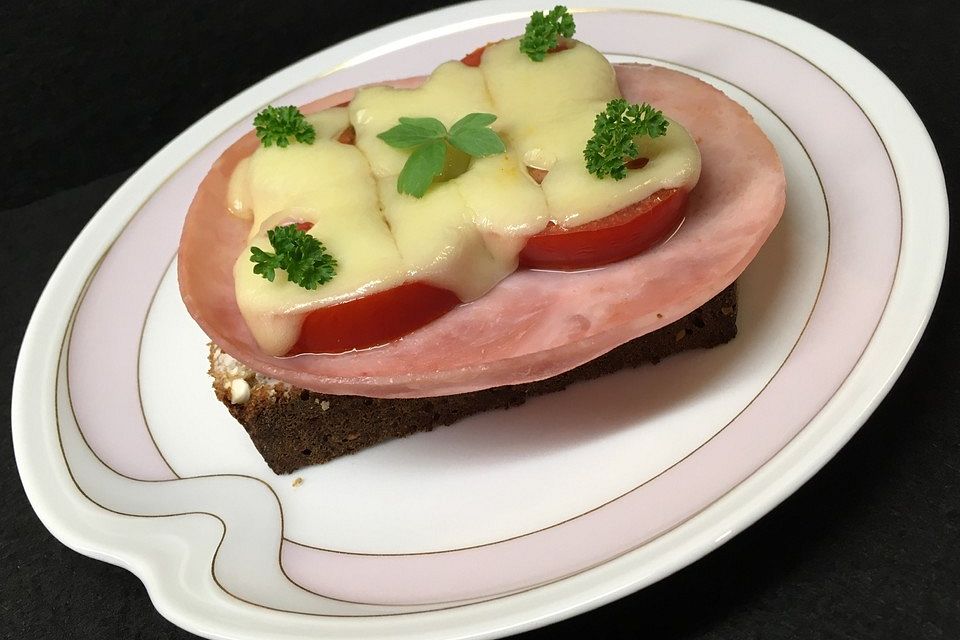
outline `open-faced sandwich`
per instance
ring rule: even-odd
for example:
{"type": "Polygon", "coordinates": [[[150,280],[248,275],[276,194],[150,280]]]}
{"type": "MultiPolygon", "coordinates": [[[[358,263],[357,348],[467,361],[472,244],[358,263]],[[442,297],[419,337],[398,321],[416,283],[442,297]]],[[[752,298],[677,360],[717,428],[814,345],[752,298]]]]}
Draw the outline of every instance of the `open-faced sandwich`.
{"type": "Polygon", "coordinates": [[[187,308],[210,338],[210,364],[216,395],[246,430],[272,470],[284,473],[493,408],[506,408],[567,385],[691,349],[720,345],[736,336],[736,280],[776,225],[784,208],[785,178],[776,150],[745,110],[715,88],[681,72],[647,65],[612,65],[599,51],[573,38],[574,18],[561,6],[546,14],[535,12],[523,36],[485,45],[462,60],[443,63],[427,78],[401,80],[340,93],[303,106],[268,107],[254,118],[255,129],[224,152],[202,183],[187,215],[178,256],[180,289],[187,308]]]}

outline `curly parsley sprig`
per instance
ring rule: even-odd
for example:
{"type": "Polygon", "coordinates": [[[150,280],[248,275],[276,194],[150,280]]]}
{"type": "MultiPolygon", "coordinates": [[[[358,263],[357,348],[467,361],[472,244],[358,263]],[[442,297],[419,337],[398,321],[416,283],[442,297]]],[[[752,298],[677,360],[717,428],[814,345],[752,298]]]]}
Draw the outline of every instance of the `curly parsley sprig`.
{"type": "Polygon", "coordinates": [[[257,114],[254,119],[254,124],[257,136],[261,141],[264,147],[269,147],[274,144],[281,148],[288,147],[291,137],[300,143],[311,144],[315,141],[316,133],[314,127],[307,121],[302,113],[294,106],[286,106],[278,107],[268,106],[257,114]]]}
{"type": "Polygon", "coordinates": [[[538,62],[543,61],[547,53],[558,46],[560,37],[568,38],[572,37],[575,31],[574,19],[565,6],[558,5],[546,15],[541,11],[537,11],[532,14],[519,45],[521,52],[529,56],[531,60],[538,62]]]}
{"type": "Polygon", "coordinates": [[[267,231],[268,239],[275,253],[266,252],[258,247],[251,247],[250,261],[255,263],[253,271],[271,282],[275,281],[276,269],[286,271],[288,280],[310,291],[330,281],[336,274],[337,260],[328,253],[324,245],[316,238],[300,229],[294,224],[279,226],[267,231]]]}
{"type": "Polygon", "coordinates": [[[448,152],[451,146],[470,156],[483,157],[504,153],[506,149],[502,139],[488,126],[496,120],[496,115],[485,113],[472,113],[465,116],[452,125],[449,131],[441,121],[431,117],[399,117],[399,124],[377,136],[390,146],[402,149],[413,149],[398,178],[397,185],[398,192],[408,194],[418,198],[422,197],[433,181],[443,172],[448,152]]]}
{"type": "Polygon", "coordinates": [[[668,122],[661,112],[648,104],[629,104],[625,99],[620,98],[609,101],[604,110],[596,116],[593,131],[594,135],[589,139],[583,153],[588,171],[601,179],[610,174],[616,181],[626,177],[628,163],[641,155],[634,139],[644,135],[655,138],[666,134],[668,122]]]}

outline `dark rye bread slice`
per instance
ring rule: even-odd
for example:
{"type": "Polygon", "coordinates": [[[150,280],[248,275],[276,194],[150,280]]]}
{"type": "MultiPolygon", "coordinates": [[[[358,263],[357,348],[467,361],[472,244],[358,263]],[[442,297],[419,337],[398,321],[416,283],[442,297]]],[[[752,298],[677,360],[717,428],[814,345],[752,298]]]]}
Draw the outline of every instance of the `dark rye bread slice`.
{"type": "Polygon", "coordinates": [[[325,462],[388,440],[450,424],[476,413],[519,406],[529,398],[562,390],[575,382],[592,379],[629,367],[658,362],[665,357],[687,350],[713,347],[727,342],[736,336],[737,295],[733,284],[692,313],[658,330],[630,341],[591,361],[564,373],[544,380],[446,396],[402,399],[388,399],[318,393],[300,389],[255,373],[221,352],[216,345],[211,344],[210,360],[215,392],[218,398],[244,427],[267,464],[275,473],[286,474],[306,466],[325,462]]]}

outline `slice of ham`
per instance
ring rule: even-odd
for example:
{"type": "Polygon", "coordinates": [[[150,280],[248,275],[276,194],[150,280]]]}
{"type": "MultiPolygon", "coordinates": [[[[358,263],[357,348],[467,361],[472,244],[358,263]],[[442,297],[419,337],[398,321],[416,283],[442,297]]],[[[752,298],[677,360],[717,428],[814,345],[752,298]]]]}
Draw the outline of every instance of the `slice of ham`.
{"type": "MultiPolygon", "coordinates": [[[[785,202],[785,175],[775,149],[745,109],[708,84],[683,73],[647,65],[615,65],[621,90],[629,102],[651,102],[685,127],[700,145],[703,167],[700,182],[691,194],[686,219],[677,233],[663,245],[602,269],[575,273],[518,271],[477,301],[458,307],[437,321],[389,345],[364,351],[334,355],[303,355],[287,358],[266,356],[259,351],[240,314],[235,299],[231,267],[246,244],[247,223],[226,212],[226,185],[233,167],[258,145],[252,132],[225,151],[200,186],[185,220],[178,258],[180,289],[187,308],[208,336],[225,351],[254,370],[298,387],[325,393],[395,398],[445,395],[543,379],[574,368],[630,340],[657,329],[693,311],[735,280],[752,260],[781,217],[785,202]]],[[[346,91],[304,106],[308,112],[343,103],[352,96],[346,91]]],[[[393,86],[412,86],[419,81],[407,79],[393,86]]]]}

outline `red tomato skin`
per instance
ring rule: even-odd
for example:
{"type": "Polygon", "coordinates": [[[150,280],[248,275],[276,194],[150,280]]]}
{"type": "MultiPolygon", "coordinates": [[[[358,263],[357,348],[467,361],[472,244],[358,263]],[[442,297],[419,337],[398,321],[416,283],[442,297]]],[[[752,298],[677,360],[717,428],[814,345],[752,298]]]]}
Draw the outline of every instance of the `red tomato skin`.
{"type": "Polygon", "coordinates": [[[473,67],[477,67],[480,65],[482,57],[487,45],[479,47],[461,59],[461,62],[467,66],[473,67]]]}
{"type": "Polygon", "coordinates": [[[374,347],[389,343],[431,322],[447,313],[462,301],[451,291],[420,282],[413,282],[354,300],[312,311],[305,318],[298,341],[286,355],[290,356],[305,353],[333,354],[374,347]]]}
{"type": "Polygon", "coordinates": [[[337,141],[343,144],[354,145],[356,141],[356,133],[355,128],[350,124],[346,129],[344,129],[337,138],[337,141]]]}
{"type": "Polygon", "coordinates": [[[682,222],[686,203],[688,199],[688,192],[681,189],[660,190],[642,201],[624,208],[602,219],[569,229],[550,223],[545,230],[529,239],[520,254],[520,267],[527,268],[562,270],[575,270],[596,267],[625,259],[647,249],[666,238],[675,231],[682,222]]]}

